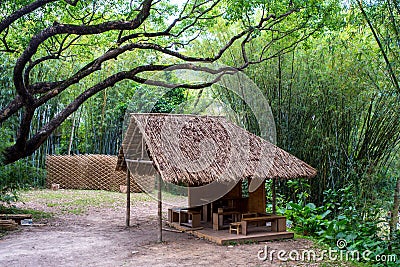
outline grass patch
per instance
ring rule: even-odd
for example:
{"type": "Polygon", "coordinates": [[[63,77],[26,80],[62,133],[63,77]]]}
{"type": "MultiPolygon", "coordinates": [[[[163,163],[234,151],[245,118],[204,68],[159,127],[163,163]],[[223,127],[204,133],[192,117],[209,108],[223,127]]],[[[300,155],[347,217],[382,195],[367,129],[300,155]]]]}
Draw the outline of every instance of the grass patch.
{"type": "MultiPolygon", "coordinates": [[[[96,190],[60,190],[54,191],[47,189],[36,189],[32,190],[20,191],[18,201],[27,204],[28,208],[30,204],[34,205],[34,208],[41,209],[36,206],[42,206],[44,210],[62,214],[74,214],[78,215],[83,214],[89,210],[89,208],[108,208],[112,209],[125,207],[126,199],[126,194],[115,192],[96,190]]],[[[131,193],[131,204],[134,205],[137,203],[152,202],[156,201],[157,192],[152,192],[153,196],[143,193],[131,193]]],[[[173,201],[181,198],[182,197],[163,192],[163,201],[173,201]]],[[[46,218],[45,212],[42,212],[29,210],[27,213],[36,214],[37,218],[46,218]]]]}
{"type": "Polygon", "coordinates": [[[63,207],[62,209],[61,207],[61,211],[65,213],[79,215],[83,213],[84,211],[84,209],[80,207],[74,208],[67,208],[63,207]]]}
{"type": "Polygon", "coordinates": [[[236,246],[239,244],[237,242],[233,241],[229,241],[224,244],[226,246],[236,246]]]}
{"type": "MultiPolygon", "coordinates": [[[[18,200],[24,203],[30,202],[43,205],[52,208],[58,208],[59,212],[79,215],[85,213],[90,207],[101,208],[114,208],[126,202],[126,195],[118,192],[113,192],[97,190],[63,190],[53,191],[47,189],[33,190],[21,192],[18,200]]],[[[153,201],[155,200],[148,195],[143,193],[131,193],[131,203],[153,201]]]]}
{"type": "MultiPolygon", "coordinates": [[[[30,201],[40,203],[45,203],[49,205],[57,206],[59,204],[75,206],[87,206],[98,207],[111,206],[117,203],[121,203],[121,201],[125,201],[126,195],[121,193],[97,190],[61,190],[57,191],[45,190],[34,190],[21,193],[19,200],[23,202],[28,202],[30,201]]],[[[153,199],[151,197],[145,194],[141,193],[131,193],[131,202],[139,201],[141,202],[146,201],[150,201],[153,199]]]]}

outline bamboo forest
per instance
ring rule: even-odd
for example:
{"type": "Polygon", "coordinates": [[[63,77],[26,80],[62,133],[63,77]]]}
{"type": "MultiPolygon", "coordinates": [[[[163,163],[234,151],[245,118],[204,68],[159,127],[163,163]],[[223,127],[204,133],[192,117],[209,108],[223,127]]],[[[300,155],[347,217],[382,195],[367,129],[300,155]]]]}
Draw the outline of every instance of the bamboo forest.
{"type": "MultiPolygon", "coordinates": [[[[249,151],[266,140],[285,155],[282,164],[272,164],[277,175],[262,178],[262,212],[247,222],[245,214],[251,213],[252,194],[250,175],[240,179],[240,200],[219,206],[214,202],[202,209],[180,206],[180,210],[168,208],[168,225],[174,225],[174,212],[180,217],[176,230],[165,230],[167,206],[159,207],[160,231],[162,214],[165,240],[182,230],[181,219],[187,214],[194,236],[196,216],[200,212],[203,231],[200,238],[207,235],[207,221],[214,232],[226,223],[226,243],[234,256],[222,259],[221,266],[280,266],[278,261],[260,261],[257,257],[261,239],[249,239],[261,224],[253,221],[271,222],[272,228],[284,218],[284,228],[295,242],[311,242],[303,248],[331,249],[361,252],[358,259],[325,260],[299,265],[294,260],[284,266],[400,266],[400,1],[396,0],[267,0],[1,0],[0,8],[0,214],[33,213],[48,214],[43,233],[52,222],[70,216],[84,217],[86,206],[72,209],[50,200],[57,192],[73,195],[89,188],[68,188],[61,182],[50,182],[50,156],[108,155],[119,164],[123,148],[127,148],[125,134],[135,125],[142,136],[141,158],[123,158],[128,164],[128,173],[135,174],[129,164],[142,159],[151,162],[161,179],[154,186],[169,179],[189,188],[203,183],[194,175],[183,176],[189,167],[170,178],[163,155],[164,140],[151,125],[141,126],[141,117],[128,114],[146,114],[151,119],[169,114],[178,121],[190,120],[185,115],[193,116],[205,127],[187,138],[195,138],[199,132],[207,132],[217,147],[223,139],[215,133],[217,126],[208,126],[207,115],[213,123],[242,128],[237,135],[250,136],[249,151]],[[244,75],[252,88],[242,94],[220,85],[226,76],[244,75]],[[259,123],[272,114],[274,140],[269,140],[259,123]],[[262,98],[268,108],[255,111],[251,105],[262,98]],[[50,209],[56,206],[65,208],[58,213],[50,209]],[[24,202],[33,204],[26,212],[24,202]],[[224,115],[228,122],[212,115],[224,115]],[[360,255],[368,250],[368,259],[360,255]],[[49,190],[55,183],[57,191],[49,190]],[[144,156],[144,144],[148,154],[144,156]]],[[[153,263],[141,246],[129,249],[135,251],[132,259],[113,258],[100,264],[93,261],[47,262],[31,256],[24,263],[23,254],[4,244],[16,238],[31,238],[22,225],[18,233],[3,231],[0,223],[0,265],[25,266],[31,261],[36,266],[114,266],[118,265],[143,266],[209,265],[208,258],[223,253],[218,246],[202,240],[187,240],[163,241],[167,254],[155,254],[153,263]],[[191,254],[184,259],[169,258],[177,251],[196,247],[195,241],[204,250],[198,259],[191,254]],[[173,243],[190,242],[175,251],[173,243]]],[[[138,224],[146,214],[143,193],[134,193],[127,187],[132,212],[138,206],[138,224]]],[[[111,201],[111,192],[89,191],[83,194],[98,194],[86,202],[100,209],[105,205],[93,203],[111,201]]],[[[122,222],[125,215],[125,195],[114,193],[120,198],[122,222]]],[[[194,152],[204,146],[187,144],[194,152]]],[[[216,153],[217,162],[223,162],[223,154],[216,153]]],[[[127,224],[136,222],[136,217],[127,217],[127,224]]],[[[149,218],[155,229],[157,220],[149,218]]],[[[125,183],[125,173],[118,187],[125,183]]],[[[274,240],[264,246],[274,246],[274,240]]],[[[66,201],[71,205],[77,199],[66,201]]],[[[86,226],[95,223],[83,221],[86,226]]],[[[78,254],[71,258],[85,257],[78,254]]],[[[283,242],[283,250],[289,250],[283,242]]]]}

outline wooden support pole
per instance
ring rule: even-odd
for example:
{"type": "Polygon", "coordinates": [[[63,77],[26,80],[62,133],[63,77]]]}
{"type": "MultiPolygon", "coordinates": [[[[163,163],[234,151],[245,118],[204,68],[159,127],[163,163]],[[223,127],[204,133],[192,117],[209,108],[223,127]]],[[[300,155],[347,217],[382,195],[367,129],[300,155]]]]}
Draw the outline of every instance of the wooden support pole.
{"type": "Polygon", "coordinates": [[[276,179],[272,179],[272,213],[275,214],[276,214],[276,179]]]}
{"type": "Polygon", "coordinates": [[[126,203],[126,226],[129,227],[130,225],[130,190],[130,172],[128,168],[127,170],[126,183],[127,187],[126,198],[127,202],[126,203]]]}
{"type": "Polygon", "coordinates": [[[162,180],[161,175],[158,174],[157,177],[158,175],[158,222],[159,226],[158,233],[158,242],[162,243],[162,180]]]}

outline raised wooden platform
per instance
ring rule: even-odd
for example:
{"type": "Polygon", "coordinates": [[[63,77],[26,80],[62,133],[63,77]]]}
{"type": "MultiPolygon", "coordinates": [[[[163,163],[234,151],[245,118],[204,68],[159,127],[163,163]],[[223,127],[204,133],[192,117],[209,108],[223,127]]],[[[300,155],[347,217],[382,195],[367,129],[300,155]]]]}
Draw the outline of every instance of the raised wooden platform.
{"type": "Polygon", "coordinates": [[[171,223],[167,222],[168,225],[178,230],[191,233],[197,237],[205,239],[218,244],[223,245],[228,244],[232,242],[241,243],[254,241],[254,242],[274,240],[286,239],[290,239],[294,237],[294,234],[291,232],[277,232],[265,231],[265,229],[257,228],[252,228],[252,231],[246,235],[238,234],[230,234],[228,230],[221,230],[217,231],[212,229],[210,225],[205,225],[202,227],[194,229],[180,225],[177,223],[171,223]]]}

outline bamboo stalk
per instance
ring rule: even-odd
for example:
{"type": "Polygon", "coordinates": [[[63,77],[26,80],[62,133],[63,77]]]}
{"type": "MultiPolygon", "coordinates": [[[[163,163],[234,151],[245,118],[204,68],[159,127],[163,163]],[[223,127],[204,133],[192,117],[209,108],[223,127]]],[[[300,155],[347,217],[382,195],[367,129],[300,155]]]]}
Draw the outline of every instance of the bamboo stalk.
{"type": "Polygon", "coordinates": [[[400,200],[400,177],[398,177],[397,180],[395,191],[394,195],[393,206],[392,214],[390,222],[390,236],[392,240],[395,238],[395,233],[397,230],[397,224],[399,220],[399,216],[400,200]]]}

